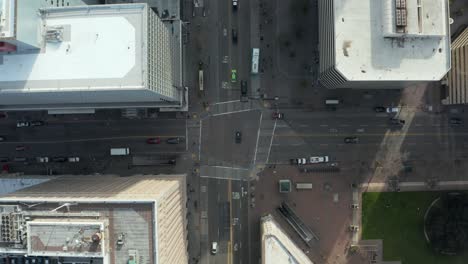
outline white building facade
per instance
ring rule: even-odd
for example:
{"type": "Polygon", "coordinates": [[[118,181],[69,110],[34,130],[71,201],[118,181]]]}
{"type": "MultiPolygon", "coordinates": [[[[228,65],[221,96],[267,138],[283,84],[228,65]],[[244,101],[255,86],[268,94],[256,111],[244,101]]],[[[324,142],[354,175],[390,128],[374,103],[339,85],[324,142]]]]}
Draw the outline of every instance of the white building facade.
{"type": "MultiPolygon", "coordinates": [[[[40,1],[8,0],[2,0],[2,21],[11,21],[0,29],[0,71],[0,110],[72,110],[118,108],[183,108],[185,101],[185,91],[182,87],[182,62],[181,58],[180,23],[165,24],[145,3],[113,5],[72,5],[61,7],[46,6],[40,1]]],[[[73,4],[80,4],[78,0],[73,4]]]]}
{"type": "Polygon", "coordinates": [[[440,81],[450,68],[449,6],[447,0],[318,0],[319,10],[320,83],[328,88],[402,88],[410,84],[425,81],[440,81]]]}

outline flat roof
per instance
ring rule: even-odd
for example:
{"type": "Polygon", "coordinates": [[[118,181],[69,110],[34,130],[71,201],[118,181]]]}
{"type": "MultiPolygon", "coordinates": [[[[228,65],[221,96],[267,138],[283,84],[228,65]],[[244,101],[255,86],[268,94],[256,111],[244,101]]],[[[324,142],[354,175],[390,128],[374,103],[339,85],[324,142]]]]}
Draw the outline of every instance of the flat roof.
{"type": "Polygon", "coordinates": [[[382,1],[370,0],[334,0],[335,41],[336,69],[351,81],[393,80],[397,81],[402,80],[414,81],[427,80],[440,80],[450,68],[450,43],[448,21],[448,4],[446,0],[410,0],[402,1],[404,6],[398,8],[395,0],[382,1]],[[396,16],[405,27],[397,26],[396,16]]]}
{"type": "Polygon", "coordinates": [[[101,221],[87,222],[76,220],[69,220],[65,221],[33,221],[27,222],[28,234],[28,253],[32,255],[60,256],[81,257],[104,257],[105,244],[102,240],[102,235],[105,223],[101,221]],[[99,238],[94,240],[95,236],[99,238]]]}
{"type": "Polygon", "coordinates": [[[16,2],[11,0],[0,0],[0,40],[4,38],[11,38],[15,36],[15,6],[16,2]]]}
{"type": "MultiPolygon", "coordinates": [[[[99,5],[41,9],[43,30],[39,35],[44,36],[47,30],[61,32],[62,41],[47,41],[43,39],[40,53],[16,54],[3,55],[0,61],[0,92],[16,91],[21,90],[29,92],[40,91],[66,91],[113,90],[117,88],[127,89],[140,89],[146,87],[146,62],[145,39],[147,27],[147,4],[127,4],[125,5],[99,5]]],[[[39,31],[40,25],[36,25],[39,31]]]]}

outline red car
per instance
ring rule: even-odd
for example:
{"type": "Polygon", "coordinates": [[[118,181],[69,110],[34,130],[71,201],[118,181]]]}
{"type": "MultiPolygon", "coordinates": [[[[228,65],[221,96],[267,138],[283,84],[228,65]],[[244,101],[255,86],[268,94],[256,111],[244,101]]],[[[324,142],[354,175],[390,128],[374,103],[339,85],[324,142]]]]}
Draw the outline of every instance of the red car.
{"type": "Polygon", "coordinates": [[[273,119],[283,119],[284,115],[283,113],[276,112],[272,114],[273,119]]]}
{"type": "Polygon", "coordinates": [[[160,138],[148,138],[146,142],[148,143],[146,144],[160,144],[161,141],[160,138]]]}

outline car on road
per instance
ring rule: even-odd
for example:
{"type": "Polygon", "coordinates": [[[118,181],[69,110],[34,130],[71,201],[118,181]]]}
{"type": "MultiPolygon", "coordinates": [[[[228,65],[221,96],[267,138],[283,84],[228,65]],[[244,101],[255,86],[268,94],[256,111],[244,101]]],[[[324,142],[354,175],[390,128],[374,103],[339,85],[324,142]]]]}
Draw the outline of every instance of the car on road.
{"type": "Polygon", "coordinates": [[[68,159],[65,157],[53,157],[52,160],[54,162],[60,162],[58,163],[66,162],[68,159]]]}
{"type": "Polygon", "coordinates": [[[305,165],[307,163],[307,159],[305,158],[293,158],[295,159],[290,159],[290,164],[293,165],[305,165]]]}
{"type": "Polygon", "coordinates": [[[16,151],[23,151],[27,148],[25,146],[21,145],[17,146],[15,148],[16,151]]]}
{"type": "Polygon", "coordinates": [[[5,141],[7,139],[3,136],[0,136],[0,141],[5,141]]]}
{"type": "Polygon", "coordinates": [[[168,138],[166,141],[167,144],[179,144],[181,141],[182,140],[178,137],[174,137],[172,138],[168,138]]]}
{"type": "Polygon", "coordinates": [[[26,162],[27,160],[27,158],[25,157],[15,157],[14,160],[14,162],[26,162]]]}
{"type": "Polygon", "coordinates": [[[354,137],[347,137],[344,139],[344,143],[351,144],[355,144],[359,142],[359,141],[358,137],[352,136],[354,137]]]}
{"type": "Polygon", "coordinates": [[[3,112],[0,112],[0,118],[7,118],[8,117],[7,113],[3,112]]]}
{"type": "Polygon", "coordinates": [[[79,162],[80,160],[80,158],[78,157],[68,157],[68,162],[79,162]]]}
{"type": "Polygon", "coordinates": [[[232,4],[234,12],[236,9],[237,11],[238,5],[238,0],[232,0],[232,4]]]}
{"type": "Polygon", "coordinates": [[[148,138],[146,141],[147,144],[159,144],[161,143],[161,139],[158,137],[154,138],[148,138]]]}
{"type": "Polygon", "coordinates": [[[238,38],[237,30],[233,28],[232,31],[232,42],[235,44],[237,44],[238,38]]]}
{"type": "Polygon", "coordinates": [[[462,119],[458,118],[450,118],[449,123],[451,125],[459,125],[463,124],[463,123],[462,119]]]}
{"type": "Polygon", "coordinates": [[[382,106],[376,106],[378,107],[374,107],[374,111],[377,112],[385,112],[386,110],[386,108],[382,106]]]}
{"type": "Polygon", "coordinates": [[[272,118],[275,119],[283,119],[284,115],[284,114],[279,112],[275,112],[272,114],[272,118]]]}
{"type": "Polygon", "coordinates": [[[247,86],[247,81],[243,80],[241,82],[241,96],[247,96],[248,91],[247,86]]]}
{"type": "Polygon", "coordinates": [[[387,107],[386,110],[387,113],[398,113],[400,109],[399,107],[387,107]]]}
{"type": "Polygon", "coordinates": [[[235,69],[231,69],[231,82],[233,83],[237,82],[237,70],[235,69]]]}
{"type": "Polygon", "coordinates": [[[396,125],[403,126],[405,124],[405,120],[396,118],[390,118],[390,122],[392,125],[396,125]]]}
{"type": "Polygon", "coordinates": [[[29,127],[30,125],[31,124],[27,121],[18,121],[16,125],[18,128],[21,127],[29,127]]]}
{"type": "Polygon", "coordinates": [[[9,157],[0,157],[0,162],[9,162],[10,161],[9,157]]]}
{"type": "Polygon", "coordinates": [[[218,243],[216,242],[212,242],[211,247],[211,252],[213,255],[217,254],[218,250],[218,243]]]}
{"type": "Polygon", "coordinates": [[[242,141],[242,133],[240,131],[236,131],[235,134],[235,143],[240,144],[242,141]]]}
{"type": "Polygon", "coordinates": [[[319,163],[325,163],[329,161],[329,157],[327,156],[318,156],[316,157],[310,157],[309,162],[314,164],[319,163]]]}
{"type": "Polygon", "coordinates": [[[37,162],[42,163],[47,163],[49,162],[49,158],[47,157],[38,157],[36,158],[37,162]]]}
{"type": "Polygon", "coordinates": [[[32,126],[42,126],[46,123],[44,121],[36,120],[35,121],[31,121],[30,124],[32,126]]]}

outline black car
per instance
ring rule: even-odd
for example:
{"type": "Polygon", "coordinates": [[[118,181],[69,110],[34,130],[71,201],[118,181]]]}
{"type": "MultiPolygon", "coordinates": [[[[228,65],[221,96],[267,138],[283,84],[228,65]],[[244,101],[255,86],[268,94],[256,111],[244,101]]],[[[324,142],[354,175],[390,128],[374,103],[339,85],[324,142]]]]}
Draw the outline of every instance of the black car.
{"type": "Polygon", "coordinates": [[[235,136],[235,142],[238,144],[240,144],[242,140],[242,133],[240,131],[236,131],[235,136]]]}
{"type": "Polygon", "coordinates": [[[178,144],[182,141],[181,140],[179,137],[176,137],[172,138],[168,138],[166,141],[167,144],[178,144]]]}
{"type": "Polygon", "coordinates": [[[52,160],[54,162],[66,162],[67,160],[67,158],[65,157],[53,157],[52,160]]]}
{"type": "Polygon", "coordinates": [[[236,29],[232,29],[232,40],[234,44],[236,44],[238,39],[237,32],[237,30],[236,29]]]}
{"type": "Polygon", "coordinates": [[[7,157],[0,157],[0,162],[9,162],[10,159],[7,157]]]}
{"type": "Polygon", "coordinates": [[[241,95],[243,96],[247,96],[248,91],[247,86],[247,81],[243,80],[241,82],[241,95]]]}
{"type": "Polygon", "coordinates": [[[30,122],[30,126],[42,126],[46,123],[44,121],[36,120],[37,121],[32,121],[30,122]]]}
{"type": "Polygon", "coordinates": [[[374,107],[374,111],[377,112],[386,112],[386,108],[381,106],[376,106],[378,107],[374,107]]]}
{"type": "Polygon", "coordinates": [[[462,119],[458,118],[451,118],[449,121],[450,124],[453,125],[459,125],[463,124],[463,123],[462,119]]]}
{"type": "Polygon", "coordinates": [[[397,125],[401,126],[405,124],[405,120],[400,119],[396,118],[392,118],[391,117],[390,122],[393,125],[397,125]]]}
{"type": "Polygon", "coordinates": [[[347,137],[344,139],[344,143],[351,144],[355,144],[359,142],[359,139],[356,137],[347,137]]]}

